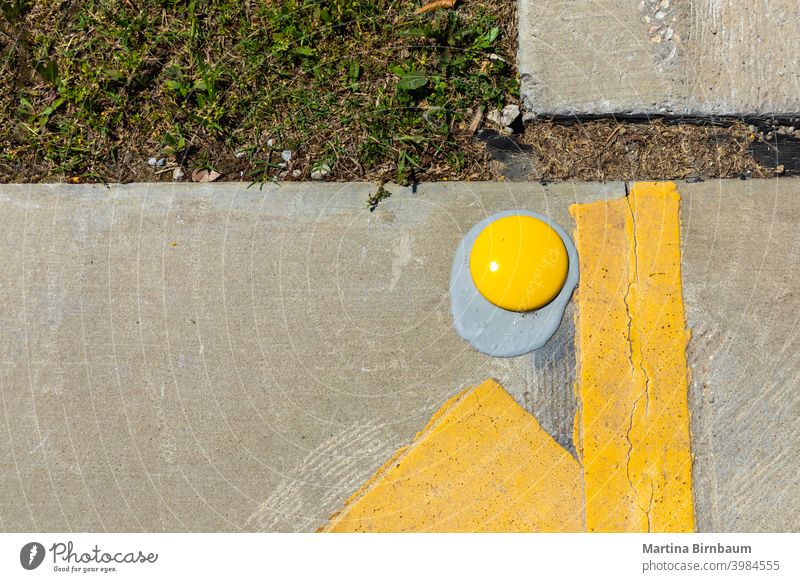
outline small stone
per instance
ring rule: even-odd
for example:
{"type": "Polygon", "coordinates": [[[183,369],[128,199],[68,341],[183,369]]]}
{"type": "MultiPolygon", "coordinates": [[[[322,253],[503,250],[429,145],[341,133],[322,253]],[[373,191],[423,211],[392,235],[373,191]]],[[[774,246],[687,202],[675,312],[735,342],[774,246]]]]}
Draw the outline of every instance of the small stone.
{"type": "Polygon", "coordinates": [[[221,174],[213,170],[198,169],[193,172],[191,177],[193,182],[199,182],[203,183],[208,182],[212,182],[218,179],[221,175],[221,174]]]}
{"type": "Polygon", "coordinates": [[[164,158],[159,158],[156,164],[159,167],[163,167],[166,163],[166,159],[164,158]]]}
{"type": "Polygon", "coordinates": [[[496,109],[491,109],[486,115],[486,120],[497,126],[502,126],[502,115],[500,111],[496,109]]]}
{"type": "Polygon", "coordinates": [[[506,59],[492,52],[489,56],[489,60],[492,62],[500,62],[507,63],[506,59]]]}
{"type": "Polygon", "coordinates": [[[240,159],[244,157],[246,155],[246,151],[242,150],[235,152],[235,157],[240,159]]]}
{"type": "Polygon", "coordinates": [[[296,178],[300,177],[302,175],[302,171],[298,169],[296,169],[292,171],[292,176],[296,178]]]}
{"type": "Polygon", "coordinates": [[[520,106],[511,104],[513,105],[508,105],[502,109],[500,123],[504,127],[509,127],[513,125],[515,121],[519,118],[520,114],[520,106]]]}
{"type": "Polygon", "coordinates": [[[321,180],[330,175],[331,171],[330,164],[324,163],[317,166],[316,165],[311,173],[311,178],[314,180],[321,180]]]}
{"type": "Polygon", "coordinates": [[[147,162],[149,166],[154,167],[156,167],[158,163],[158,159],[155,157],[150,157],[147,162]]]}
{"type": "Polygon", "coordinates": [[[275,143],[274,139],[270,138],[269,138],[266,143],[268,147],[273,147],[274,143],[275,143]]]}
{"type": "Polygon", "coordinates": [[[281,155],[283,159],[287,163],[291,161],[292,157],[292,151],[287,149],[282,151],[281,155]]]}
{"type": "Polygon", "coordinates": [[[664,20],[666,16],[666,12],[662,10],[659,10],[654,16],[656,20],[664,20]]]}
{"type": "Polygon", "coordinates": [[[181,167],[178,167],[174,169],[173,174],[173,181],[180,182],[178,181],[183,181],[185,177],[185,173],[183,171],[181,167]]]}

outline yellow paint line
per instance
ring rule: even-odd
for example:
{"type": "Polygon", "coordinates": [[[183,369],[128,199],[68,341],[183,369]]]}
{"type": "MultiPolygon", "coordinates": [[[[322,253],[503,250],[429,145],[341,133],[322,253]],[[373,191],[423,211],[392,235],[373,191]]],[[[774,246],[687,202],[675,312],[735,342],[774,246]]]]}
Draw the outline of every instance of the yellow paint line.
{"type": "Polygon", "coordinates": [[[583,464],[585,495],[586,526],[588,531],[633,531],[678,532],[694,530],[688,407],[687,398],[686,332],[680,273],[680,252],[679,195],[673,183],[636,183],[627,197],[570,207],[577,224],[576,241],[580,259],[581,278],[578,295],[576,343],[579,367],[576,387],[580,404],[575,426],[576,446],[583,464]]]}
{"type": "Polygon", "coordinates": [[[478,387],[468,389],[449,400],[435,415],[409,446],[401,449],[347,501],[345,508],[321,531],[338,532],[408,532],[417,531],[462,532],[494,531],[511,532],[558,532],[584,531],[582,478],[579,464],[542,429],[534,417],[520,407],[498,383],[488,380],[478,387]]]}

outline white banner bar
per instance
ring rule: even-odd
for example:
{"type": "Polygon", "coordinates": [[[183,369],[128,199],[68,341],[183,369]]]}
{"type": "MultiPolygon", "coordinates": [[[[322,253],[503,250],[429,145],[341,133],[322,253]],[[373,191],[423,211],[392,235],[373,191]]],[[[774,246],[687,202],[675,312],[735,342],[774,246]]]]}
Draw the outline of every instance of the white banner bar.
{"type": "Polygon", "coordinates": [[[282,534],[0,534],[0,580],[170,580],[226,579],[231,580],[373,580],[500,580],[521,577],[525,580],[575,580],[586,577],[616,580],[665,580],[720,581],[739,580],[800,581],[800,534],[589,535],[585,534],[432,535],[282,534]]]}

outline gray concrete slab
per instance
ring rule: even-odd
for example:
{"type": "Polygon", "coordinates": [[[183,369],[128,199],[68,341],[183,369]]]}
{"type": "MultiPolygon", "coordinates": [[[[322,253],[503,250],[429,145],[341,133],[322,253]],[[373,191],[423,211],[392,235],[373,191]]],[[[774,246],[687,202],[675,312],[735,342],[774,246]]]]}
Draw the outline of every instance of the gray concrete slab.
{"type": "MultiPolygon", "coordinates": [[[[530,357],[494,359],[469,349],[452,330],[447,292],[454,247],[472,224],[501,209],[524,208],[546,214],[572,231],[569,204],[624,195],[624,184],[444,183],[420,186],[416,194],[400,187],[371,214],[365,206],[370,184],[268,185],[261,190],[237,184],[90,186],[32,185],[0,187],[0,529],[35,531],[105,530],[112,531],[311,531],[321,524],[396,448],[408,442],[447,397],[492,375],[565,446],[572,448],[574,360],[572,311],[550,345],[530,357]]],[[[797,198],[800,181],[680,183],[684,201],[684,281],[689,323],[695,335],[691,345],[693,430],[695,440],[698,523],[703,530],[797,530],[800,523],[798,344],[796,273],[800,263],[797,198]]]]}
{"type": "Polygon", "coordinates": [[[800,294],[800,179],[761,181],[718,181],[678,187],[682,194],[683,281],[687,320],[693,334],[688,353],[693,375],[690,389],[697,526],[704,531],[800,531],[800,294]]]}
{"type": "MultiPolygon", "coordinates": [[[[473,223],[503,208],[531,208],[568,224],[568,203],[585,197],[619,195],[622,184],[578,186],[552,190],[538,185],[470,184],[421,188],[419,194],[399,193],[370,214],[365,204],[371,185],[266,186],[262,191],[231,183],[205,187],[140,185],[118,187],[10,186],[0,189],[0,315],[0,381],[5,425],[0,434],[0,526],[14,530],[313,530],[398,447],[408,442],[449,395],[493,375],[542,416],[545,425],[569,446],[571,383],[541,382],[529,358],[493,359],[471,350],[451,329],[447,281],[456,244],[473,223]]],[[[572,359],[546,359],[543,364],[567,378],[575,372],[572,359]]]]}
{"type": "Polygon", "coordinates": [[[576,0],[520,0],[518,7],[519,29],[519,62],[522,95],[528,110],[543,115],[627,114],[718,115],[750,116],[763,115],[788,115],[800,113],[800,8],[796,0],[755,0],[746,4],[730,0],[610,0],[602,2],[580,2],[576,0]]]}

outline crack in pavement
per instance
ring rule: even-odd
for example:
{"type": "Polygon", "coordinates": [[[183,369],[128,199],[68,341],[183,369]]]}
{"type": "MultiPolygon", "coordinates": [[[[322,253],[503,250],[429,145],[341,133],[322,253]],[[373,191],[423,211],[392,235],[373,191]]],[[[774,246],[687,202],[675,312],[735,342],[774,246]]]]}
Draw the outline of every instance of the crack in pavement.
{"type": "Polygon", "coordinates": [[[647,510],[642,508],[639,503],[640,493],[639,488],[631,477],[631,462],[635,446],[631,437],[634,428],[636,412],[640,402],[645,398],[644,419],[648,416],[650,405],[650,378],[644,366],[644,357],[642,351],[641,341],[635,342],[633,336],[634,310],[631,304],[635,304],[636,294],[639,284],[639,273],[638,230],[635,210],[630,193],[626,187],[626,200],[631,222],[632,236],[631,255],[629,263],[629,269],[628,286],[625,294],[624,301],[627,319],[627,330],[628,356],[635,385],[638,370],[644,378],[644,386],[642,392],[637,396],[632,405],[630,415],[630,420],[626,435],[628,450],[626,461],[626,476],[633,492],[636,505],[645,513],[650,531],[650,513],[652,509],[654,493],[652,479],[650,482],[651,492],[647,510]]]}

